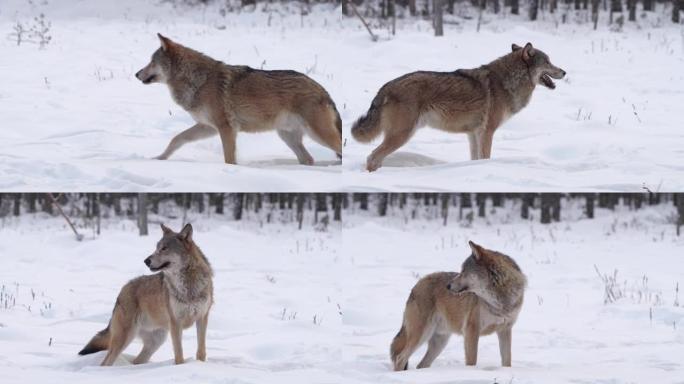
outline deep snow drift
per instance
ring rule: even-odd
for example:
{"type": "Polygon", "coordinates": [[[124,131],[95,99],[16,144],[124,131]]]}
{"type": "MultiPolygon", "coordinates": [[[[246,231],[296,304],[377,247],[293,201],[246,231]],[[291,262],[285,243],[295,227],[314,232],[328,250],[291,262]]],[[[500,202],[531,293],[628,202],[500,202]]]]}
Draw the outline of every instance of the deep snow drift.
{"type": "Polygon", "coordinates": [[[47,3],[6,0],[0,6],[0,114],[4,128],[0,134],[0,186],[3,190],[40,191],[183,191],[330,191],[338,188],[341,166],[334,153],[307,138],[304,143],[316,161],[313,167],[299,165],[294,154],[274,132],[238,135],[237,166],[225,165],[219,136],[185,146],[167,161],[151,160],[162,152],[173,136],[195,124],[193,118],[174,103],[166,86],[159,84],[145,86],[133,76],[149,62],[150,56],[159,46],[157,31],[224,62],[266,69],[292,69],[306,74],[324,86],[336,101],[344,63],[339,60],[340,52],[333,44],[339,37],[338,29],[324,27],[337,23],[342,16],[330,5],[315,7],[310,16],[300,16],[294,11],[282,11],[278,6],[271,12],[229,13],[224,19],[217,8],[173,8],[167,3],[135,0],[86,2],[75,0],[51,1],[47,3]],[[10,35],[18,21],[29,28],[40,13],[52,24],[48,33],[53,39],[42,49],[31,43],[18,44],[10,35]]]}
{"type": "MultiPolygon", "coordinates": [[[[202,364],[194,359],[196,343],[194,326],[183,333],[183,345],[187,364],[174,366],[171,342],[167,341],[145,366],[133,366],[121,358],[115,367],[104,369],[98,366],[104,357],[104,352],[82,357],[75,355],[94,333],[106,326],[117,295],[122,285],[135,276],[149,273],[142,260],[153,251],[162,231],[151,224],[149,237],[138,237],[134,223],[124,221],[106,223],[99,238],[87,233],[84,241],[78,243],[60,219],[4,221],[0,236],[0,368],[3,383],[69,382],[74,383],[119,383],[126,381],[145,383],[270,383],[297,382],[338,383],[343,381],[343,372],[332,368],[341,360],[340,324],[340,291],[336,281],[341,237],[339,225],[329,225],[327,233],[306,229],[297,232],[296,225],[227,223],[221,220],[199,216],[190,218],[194,223],[194,238],[214,267],[215,304],[210,314],[207,343],[208,361],[202,364]]],[[[139,352],[142,343],[135,341],[124,353],[130,360],[139,352]]],[[[167,222],[173,229],[179,230],[179,220],[167,222]]]]}
{"type": "MultiPolygon", "coordinates": [[[[565,218],[564,222],[548,225],[538,224],[538,211],[532,223],[518,220],[519,207],[488,209],[489,218],[458,221],[454,212],[447,227],[443,227],[440,220],[410,220],[411,214],[383,220],[362,214],[345,216],[343,253],[353,265],[349,274],[355,278],[344,280],[344,370],[348,378],[345,383],[466,383],[471,384],[522,383],[683,383],[684,375],[681,353],[684,348],[684,311],[681,291],[677,307],[675,287],[683,283],[684,238],[676,238],[672,222],[673,208],[646,209],[636,214],[619,207],[615,213],[599,210],[595,220],[565,218]],[[496,334],[480,338],[477,367],[464,366],[463,338],[455,335],[430,369],[415,370],[425,351],[425,345],[413,355],[407,372],[391,372],[389,353],[390,342],[399,329],[406,300],[418,278],[434,271],[457,271],[469,253],[468,239],[512,256],[526,275],[529,283],[521,313],[513,330],[513,368],[501,368],[496,334]],[[614,291],[625,296],[613,303],[604,303],[604,284],[594,268],[607,275],[618,274],[614,291]]],[[[564,207],[565,215],[577,215],[577,209],[564,207]]]]}

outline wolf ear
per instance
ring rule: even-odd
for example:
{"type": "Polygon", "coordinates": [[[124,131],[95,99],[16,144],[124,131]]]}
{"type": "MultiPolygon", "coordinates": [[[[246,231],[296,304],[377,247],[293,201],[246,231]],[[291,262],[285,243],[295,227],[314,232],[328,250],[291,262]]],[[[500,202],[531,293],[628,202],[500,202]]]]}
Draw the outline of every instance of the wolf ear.
{"type": "Polygon", "coordinates": [[[518,45],[514,43],[511,48],[513,53],[514,52],[515,52],[522,49],[523,48],[518,45]]]}
{"type": "Polygon", "coordinates": [[[193,230],[192,225],[188,222],[183,228],[179,234],[179,238],[182,240],[187,241],[191,241],[192,239],[193,230]]]}
{"type": "Polygon", "coordinates": [[[165,234],[173,233],[173,231],[162,223],[160,225],[163,232],[165,234]]]}
{"type": "Polygon", "coordinates": [[[159,33],[157,35],[160,41],[161,45],[163,51],[168,51],[170,47],[173,43],[171,40],[164,36],[159,33]]]}
{"type": "Polygon", "coordinates": [[[535,49],[530,42],[528,42],[523,49],[523,51],[522,55],[524,60],[528,60],[535,55],[536,51],[535,49]]]}
{"type": "Polygon", "coordinates": [[[475,258],[475,259],[479,261],[484,253],[484,249],[479,245],[471,241],[469,241],[469,245],[475,258]]]}

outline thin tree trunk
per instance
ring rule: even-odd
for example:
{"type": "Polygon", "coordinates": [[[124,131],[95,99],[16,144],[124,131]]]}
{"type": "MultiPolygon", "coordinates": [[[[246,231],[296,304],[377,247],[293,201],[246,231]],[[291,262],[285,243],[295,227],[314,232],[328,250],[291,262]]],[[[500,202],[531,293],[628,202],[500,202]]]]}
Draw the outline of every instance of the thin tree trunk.
{"type": "Polygon", "coordinates": [[[148,214],[147,197],[147,193],[138,193],[138,220],[139,236],[146,236],[149,234],[148,229],[148,214]]]}
{"type": "Polygon", "coordinates": [[[433,0],[434,27],[435,31],[435,36],[444,36],[443,25],[443,0],[433,0]]]}

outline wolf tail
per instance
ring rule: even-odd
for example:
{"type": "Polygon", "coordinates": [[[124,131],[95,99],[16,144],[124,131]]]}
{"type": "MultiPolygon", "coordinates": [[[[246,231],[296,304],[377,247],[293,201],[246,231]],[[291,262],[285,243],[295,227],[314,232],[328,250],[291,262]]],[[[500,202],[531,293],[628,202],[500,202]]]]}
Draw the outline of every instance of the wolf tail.
{"type": "MultiPolygon", "coordinates": [[[[404,325],[402,325],[401,329],[396,335],[391,343],[390,352],[391,359],[395,367],[395,370],[397,370],[396,364],[397,365],[400,353],[403,352],[407,345],[407,333],[404,325]]],[[[400,369],[407,370],[408,368],[408,361],[404,367],[399,367],[400,369]]]]}
{"type": "Polygon", "coordinates": [[[384,96],[379,92],[373,100],[369,109],[366,114],[357,120],[352,127],[352,134],[355,139],[360,142],[365,143],[369,142],[378,136],[381,132],[381,127],[380,122],[381,112],[384,96]]]}
{"type": "MultiPolygon", "coordinates": [[[[333,103],[333,108],[335,115],[335,126],[339,134],[341,142],[342,140],[342,121],[339,113],[335,105],[333,103]]],[[[337,156],[340,160],[342,158],[342,154],[338,152],[337,156]]],[[[344,143],[341,144],[344,145],[344,143]]]]}
{"type": "Polygon", "coordinates": [[[86,355],[105,350],[109,349],[110,339],[110,324],[106,328],[98,332],[78,354],[81,355],[86,355]]]}

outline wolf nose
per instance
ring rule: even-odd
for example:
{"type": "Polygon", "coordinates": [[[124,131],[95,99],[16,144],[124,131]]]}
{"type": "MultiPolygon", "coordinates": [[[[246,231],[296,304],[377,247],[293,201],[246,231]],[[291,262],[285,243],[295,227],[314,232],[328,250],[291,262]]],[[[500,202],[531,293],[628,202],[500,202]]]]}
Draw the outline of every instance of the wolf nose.
{"type": "Polygon", "coordinates": [[[452,286],[451,284],[447,284],[447,290],[451,290],[452,286]]]}
{"type": "Polygon", "coordinates": [[[144,260],[145,265],[149,267],[151,263],[151,257],[149,257],[144,260]]]}
{"type": "Polygon", "coordinates": [[[136,78],[140,79],[140,75],[142,71],[141,69],[140,71],[138,71],[135,75],[136,78]]]}
{"type": "Polygon", "coordinates": [[[562,75],[562,77],[565,77],[566,73],[566,71],[562,70],[561,69],[562,75]]]}

